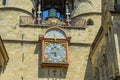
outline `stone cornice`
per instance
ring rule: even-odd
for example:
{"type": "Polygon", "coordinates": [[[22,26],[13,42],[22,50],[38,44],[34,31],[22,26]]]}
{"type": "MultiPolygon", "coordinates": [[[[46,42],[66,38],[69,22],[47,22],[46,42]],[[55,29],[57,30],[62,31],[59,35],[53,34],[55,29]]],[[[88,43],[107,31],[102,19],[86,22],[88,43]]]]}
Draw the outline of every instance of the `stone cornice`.
{"type": "MultiPolygon", "coordinates": [[[[23,28],[25,27],[28,28],[26,27],[31,28],[49,28],[51,26],[45,26],[38,24],[19,24],[21,28],[22,26],[23,28]]],[[[84,30],[88,27],[83,27],[75,26],[63,26],[59,28],[68,29],[82,29],[84,30]]]]}
{"type": "Polygon", "coordinates": [[[11,10],[12,9],[16,11],[19,10],[29,14],[32,15],[32,12],[26,10],[18,7],[0,7],[0,10],[11,10]]]}
{"type": "Polygon", "coordinates": [[[88,12],[90,13],[85,13],[77,15],[71,18],[73,18],[74,19],[81,16],[94,15],[101,15],[103,13],[99,12],[88,12]]]}
{"type": "MultiPolygon", "coordinates": [[[[39,42],[35,40],[14,40],[4,39],[2,40],[6,43],[15,43],[28,42],[30,44],[35,44],[39,42]]],[[[91,43],[80,43],[74,42],[70,42],[70,45],[73,46],[73,45],[76,46],[81,46],[90,47],[91,45],[91,43]]]]}

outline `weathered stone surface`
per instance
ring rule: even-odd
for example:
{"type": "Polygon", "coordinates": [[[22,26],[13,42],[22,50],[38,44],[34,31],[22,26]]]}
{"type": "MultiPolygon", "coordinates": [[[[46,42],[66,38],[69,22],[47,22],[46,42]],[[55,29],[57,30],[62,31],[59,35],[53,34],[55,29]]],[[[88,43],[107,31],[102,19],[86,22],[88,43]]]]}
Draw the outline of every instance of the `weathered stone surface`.
{"type": "MultiPolygon", "coordinates": [[[[42,53],[40,53],[40,49],[41,45],[37,43],[38,39],[40,34],[44,34],[46,32],[47,28],[45,28],[37,26],[38,27],[32,26],[22,26],[24,27],[19,26],[19,17],[22,16],[31,16],[31,15],[23,11],[17,10],[1,10],[0,8],[0,35],[2,36],[3,40],[7,40],[8,41],[4,41],[5,45],[6,48],[10,59],[7,66],[6,67],[5,71],[0,76],[0,80],[34,80],[51,80],[55,79],[66,80],[91,80],[90,70],[89,60],[88,57],[90,49],[90,45],[93,41],[101,25],[101,15],[99,14],[91,14],[83,15],[75,17],[77,19],[84,19],[87,21],[89,18],[93,20],[94,24],[94,25],[90,26],[86,26],[88,27],[84,29],[68,28],[63,28],[66,33],[67,34],[71,36],[71,39],[69,47],[69,57],[70,63],[68,69],[60,68],[45,68],[41,68],[40,61],[40,57],[38,56],[42,53]],[[55,76],[53,72],[54,69],[57,71],[56,74],[55,76]],[[31,41],[36,41],[34,42],[29,42],[31,41]]],[[[19,0],[21,1],[15,0],[11,1],[9,0],[6,6],[12,5],[10,6],[12,6],[27,10],[27,11],[31,11],[31,10],[33,6],[31,2],[31,0],[19,0]]],[[[88,5],[88,6],[81,8],[85,8],[84,12],[87,11],[87,7],[89,10],[89,5],[92,10],[88,11],[90,12],[94,11],[94,9],[91,5],[86,2],[84,5],[88,5]]],[[[93,2],[97,9],[98,5],[97,4],[93,2]]],[[[75,15],[77,14],[78,16],[77,12],[75,15]]]]}
{"type": "Polygon", "coordinates": [[[17,8],[25,10],[32,13],[32,8],[34,8],[34,6],[32,0],[19,0],[21,1],[15,0],[11,0],[13,1],[8,0],[6,1],[6,5],[4,5],[6,6],[2,5],[2,0],[0,0],[0,8],[9,7],[17,8]],[[26,7],[26,5],[27,5],[27,6],[26,7]],[[28,5],[29,5],[29,6],[28,7],[28,5]]]}
{"type": "Polygon", "coordinates": [[[101,0],[95,0],[97,1],[91,0],[76,0],[74,4],[75,6],[74,10],[72,12],[72,17],[75,17],[81,15],[92,13],[101,13],[101,6],[100,8],[101,4],[101,0]]]}

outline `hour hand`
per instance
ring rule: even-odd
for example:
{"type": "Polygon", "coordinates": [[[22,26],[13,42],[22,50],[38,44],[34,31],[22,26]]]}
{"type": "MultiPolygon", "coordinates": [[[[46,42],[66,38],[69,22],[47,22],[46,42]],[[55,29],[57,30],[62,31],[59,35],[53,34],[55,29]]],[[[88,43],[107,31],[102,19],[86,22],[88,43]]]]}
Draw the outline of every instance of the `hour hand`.
{"type": "Polygon", "coordinates": [[[57,56],[56,52],[51,52],[55,55],[53,56],[56,57],[57,56]]]}

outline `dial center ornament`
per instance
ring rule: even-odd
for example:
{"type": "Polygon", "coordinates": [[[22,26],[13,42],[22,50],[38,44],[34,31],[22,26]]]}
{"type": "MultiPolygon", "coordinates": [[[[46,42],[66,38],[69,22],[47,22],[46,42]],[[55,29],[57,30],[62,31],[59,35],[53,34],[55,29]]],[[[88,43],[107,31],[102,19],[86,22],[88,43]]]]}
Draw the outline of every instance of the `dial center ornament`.
{"type": "Polygon", "coordinates": [[[54,43],[49,43],[49,44],[45,46],[44,54],[45,58],[44,59],[45,61],[43,62],[50,63],[66,63],[66,49],[64,45],[63,47],[63,44],[52,42],[54,43]]]}

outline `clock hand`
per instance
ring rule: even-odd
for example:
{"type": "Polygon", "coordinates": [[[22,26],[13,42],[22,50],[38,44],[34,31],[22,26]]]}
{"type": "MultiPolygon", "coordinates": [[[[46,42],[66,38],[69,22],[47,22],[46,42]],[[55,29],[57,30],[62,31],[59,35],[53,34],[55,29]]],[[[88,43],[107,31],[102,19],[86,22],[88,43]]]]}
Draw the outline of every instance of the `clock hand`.
{"type": "Polygon", "coordinates": [[[53,52],[55,58],[57,56],[56,52],[53,52]]]}
{"type": "Polygon", "coordinates": [[[57,49],[55,47],[52,52],[54,55],[55,58],[57,55],[57,49]]]}
{"type": "Polygon", "coordinates": [[[55,43],[53,49],[52,47],[52,52],[54,55],[54,57],[57,57],[57,53],[59,49],[59,47],[58,49],[55,43]]]}
{"type": "Polygon", "coordinates": [[[54,40],[56,41],[57,38],[55,32],[54,35],[54,40]]]}

